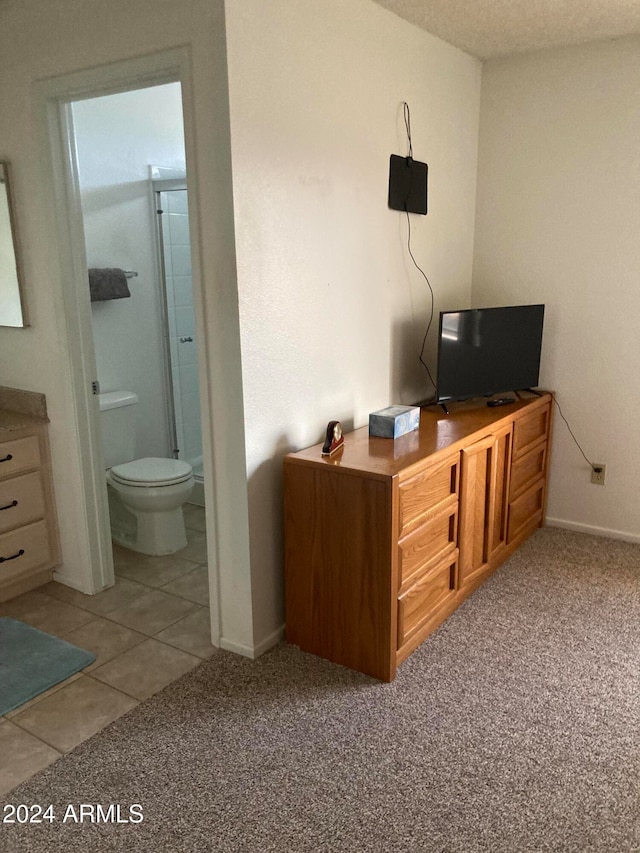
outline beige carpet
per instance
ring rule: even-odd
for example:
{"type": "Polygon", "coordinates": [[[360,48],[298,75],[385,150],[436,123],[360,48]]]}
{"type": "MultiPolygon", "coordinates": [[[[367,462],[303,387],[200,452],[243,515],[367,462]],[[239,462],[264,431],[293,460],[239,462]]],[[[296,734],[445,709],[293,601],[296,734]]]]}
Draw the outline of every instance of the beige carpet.
{"type": "Polygon", "coordinates": [[[54,804],[54,823],[0,827],[2,851],[212,851],[318,853],[322,851],[423,851],[517,853],[528,851],[627,853],[640,850],[640,546],[547,528],[539,532],[402,665],[395,683],[387,686],[282,645],[254,662],[221,652],[14,791],[7,802],[54,804]],[[130,804],[141,803],[142,823],[62,823],[68,804],[120,804],[121,819],[128,818],[130,804]]]}

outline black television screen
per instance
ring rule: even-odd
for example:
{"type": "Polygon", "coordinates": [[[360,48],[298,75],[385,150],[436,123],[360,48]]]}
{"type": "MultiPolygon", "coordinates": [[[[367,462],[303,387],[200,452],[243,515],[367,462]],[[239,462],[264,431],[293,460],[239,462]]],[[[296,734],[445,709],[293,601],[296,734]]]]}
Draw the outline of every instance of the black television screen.
{"type": "Polygon", "coordinates": [[[436,402],[445,402],[532,388],[538,385],[544,313],[544,304],[440,312],[436,402]]]}

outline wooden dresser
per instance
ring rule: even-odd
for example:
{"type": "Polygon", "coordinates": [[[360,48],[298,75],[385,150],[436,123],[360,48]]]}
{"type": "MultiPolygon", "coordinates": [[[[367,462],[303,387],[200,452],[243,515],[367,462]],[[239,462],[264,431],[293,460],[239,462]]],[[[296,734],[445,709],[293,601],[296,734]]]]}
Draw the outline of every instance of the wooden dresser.
{"type": "Polygon", "coordinates": [[[54,567],[60,563],[60,549],[52,483],[47,414],[44,395],[0,387],[0,601],[5,601],[51,580],[54,567]]]}
{"type": "Polygon", "coordinates": [[[287,641],[306,651],[386,681],[394,680],[397,666],[544,521],[552,412],[552,395],[524,394],[512,405],[490,408],[482,400],[450,405],[449,416],[436,407],[422,409],[420,429],[395,440],[369,436],[367,426],[346,435],[344,448],[332,457],[321,457],[322,444],[284,457],[285,514],[285,588],[287,641]]]}

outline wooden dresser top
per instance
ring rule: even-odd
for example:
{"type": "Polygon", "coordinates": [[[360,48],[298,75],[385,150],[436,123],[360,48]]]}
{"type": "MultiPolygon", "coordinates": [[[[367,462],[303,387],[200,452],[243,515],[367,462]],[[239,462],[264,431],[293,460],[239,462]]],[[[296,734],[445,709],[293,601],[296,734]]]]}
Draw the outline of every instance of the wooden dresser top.
{"type": "Polygon", "coordinates": [[[369,436],[368,425],[346,434],[344,446],[331,457],[322,457],[322,443],[288,455],[284,457],[287,464],[318,465],[333,468],[342,473],[367,474],[372,477],[385,479],[396,475],[407,468],[437,454],[453,452],[465,443],[470,434],[488,429],[505,421],[514,420],[548,404],[551,399],[551,393],[543,392],[541,396],[523,392],[522,398],[505,406],[488,407],[483,399],[449,404],[450,412],[447,416],[439,406],[430,406],[421,409],[420,428],[396,439],[369,436]]]}

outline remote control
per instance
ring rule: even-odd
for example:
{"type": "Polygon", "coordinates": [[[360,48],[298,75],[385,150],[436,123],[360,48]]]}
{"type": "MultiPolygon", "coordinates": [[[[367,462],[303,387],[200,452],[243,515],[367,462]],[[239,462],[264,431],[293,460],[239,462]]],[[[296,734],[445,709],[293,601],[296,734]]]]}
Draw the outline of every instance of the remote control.
{"type": "Polygon", "coordinates": [[[509,404],[515,402],[515,397],[501,397],[503,398],[498,398],[487,401],[487,406],[492,407],[500,406],[509,404]]]}

